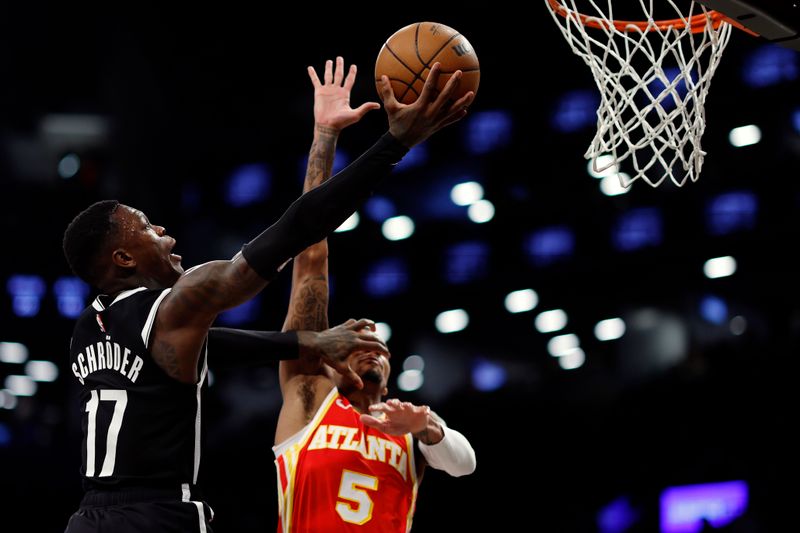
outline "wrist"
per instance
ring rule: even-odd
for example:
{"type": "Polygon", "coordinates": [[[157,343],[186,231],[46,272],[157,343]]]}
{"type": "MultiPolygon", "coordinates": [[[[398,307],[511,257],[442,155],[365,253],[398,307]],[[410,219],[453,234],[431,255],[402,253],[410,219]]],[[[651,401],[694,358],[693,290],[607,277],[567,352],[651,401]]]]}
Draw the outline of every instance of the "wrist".
{"type": "Polygon", "coordinates": [[[323,137],[327,137],[338,138],[339,133],[341,132],[341,128],[336,127],[328,124],[320,123],[315,122],[314,129],[314,134],[315,138],[323,137]]]}
{"type": "Polygon", "coordinates": [[[317,343],[318,337],[318,333],[313,331],[296,331],[298,346],[298,353],[300,357],[313,357],[318,356],[318,348],[317,343]]]}
{"type": "Polygon", "coordinates": [[[432,445],[441,441],[444,436],[443,428],[428,414],[425,426],[417,432],[412,432],[412,436],[419,441],[427,445],[432,445]]]}

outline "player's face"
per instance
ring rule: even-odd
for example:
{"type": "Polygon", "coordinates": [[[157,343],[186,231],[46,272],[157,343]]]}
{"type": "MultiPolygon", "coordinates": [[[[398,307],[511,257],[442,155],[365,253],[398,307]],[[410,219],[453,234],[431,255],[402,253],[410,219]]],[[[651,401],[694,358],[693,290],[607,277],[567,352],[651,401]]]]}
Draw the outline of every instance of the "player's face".
{"type": "Polygon", "coordinates": [[[121,240],[120,245],[135,261],[135,268],[138,275],[151,279],[160,285],[166,287],[171,287],[184,271],[181,265],[181,256],[171,253],[176,243],[175,239],[167,235],[164,227],[153,225],[142,212],[122,204],[115,214],[120,225],[121,240]]]}
{"type": "Polygon", "coordinates": [[[385,356],[373,353],[357,353],[350,356],[349,365],[354,372],[360,376],[365,385],[371,383],[382,389],[386,387],[391,370],[389,362],[385,356]]]}

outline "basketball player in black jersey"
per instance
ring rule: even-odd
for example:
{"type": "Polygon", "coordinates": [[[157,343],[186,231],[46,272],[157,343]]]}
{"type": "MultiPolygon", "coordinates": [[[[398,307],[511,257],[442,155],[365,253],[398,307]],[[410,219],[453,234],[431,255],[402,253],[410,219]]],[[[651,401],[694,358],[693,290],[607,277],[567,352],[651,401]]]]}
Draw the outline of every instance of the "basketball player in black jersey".
{"type": "MultiPolygon", "coordinates": [[[[390,130],[371,148],[335,177],[296,200],[278,221],[248,243],[230,260],[208,262],[183,272],[181,257],[173,253],[176,241],[140,211],[112,200],[94,204],[75,217],[64,234],[64,252],[74,272],[103,292],[78,318],[71,341],[70,368],[81,389],[82,432],[82,473],[86,494],[67,527],[67,533],[110,532],[210,532],[211,509],[197,496],[196,484],[200,460],[200,389],[206,377],[206,349],[209,330],[217,315],[254,297],[297,253],[328,235],[357,209],[406,152],[440,129],[462,118],[474,95],[470,93],[454,102],[449,100],[462,74],[457,70],[440,94],[435,91],[441,67],[434,63],[419,99],[409,106],[396,102],[388,78],[381,79],[381,92],[390,130]]],[[[352,376],[343,357],[351,351],[387,352],[385,346],[370,330],[369,320],[351,321],[330,330],[328,339],[317,347],[335,369],[352,376]]],[[[356,122],[369,108],[348,109],[356,122]]]]}

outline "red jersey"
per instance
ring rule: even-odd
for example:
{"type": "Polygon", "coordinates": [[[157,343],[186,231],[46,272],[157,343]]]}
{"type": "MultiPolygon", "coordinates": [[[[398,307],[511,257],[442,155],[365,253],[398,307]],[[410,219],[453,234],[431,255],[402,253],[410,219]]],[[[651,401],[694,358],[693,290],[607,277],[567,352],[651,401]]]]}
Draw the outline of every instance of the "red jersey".
{"type": "Polygon", "coordinates": [[[293,436],[273,448],[278,475],[279,518],[278,531],[284,533],[358,532],[363,533],[382,532],[397,533],[410,531],[418,485],[412,435],[392,436],[361,424],[360,415],[335,387],[327,397],[309,424],[293,436]]]}

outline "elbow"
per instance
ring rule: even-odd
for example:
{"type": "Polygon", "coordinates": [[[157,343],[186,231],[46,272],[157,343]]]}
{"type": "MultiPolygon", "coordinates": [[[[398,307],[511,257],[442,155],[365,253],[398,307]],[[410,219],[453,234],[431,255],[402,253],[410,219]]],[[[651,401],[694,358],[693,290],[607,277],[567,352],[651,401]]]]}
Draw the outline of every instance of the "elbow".
{"type": "Polygon", "coordinates": [[[476,469],[476,459],[474,451],[471,447],[468,453],[461,463],[458,466],[448,473],[449,474],[454,477],[461,477],[472,474],[476,469]]]}

